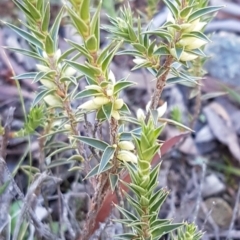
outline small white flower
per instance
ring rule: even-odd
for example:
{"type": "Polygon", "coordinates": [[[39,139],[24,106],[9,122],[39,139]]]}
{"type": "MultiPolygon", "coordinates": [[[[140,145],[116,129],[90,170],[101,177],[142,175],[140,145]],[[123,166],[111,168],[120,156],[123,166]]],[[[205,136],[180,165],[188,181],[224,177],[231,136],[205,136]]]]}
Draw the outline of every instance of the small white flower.
{"type": "Polygon", "coordinates": [[[52,95],[46,95],[48,96],[44,97],[44,100],[48,105],[53,107],[57,106],[61,106],[62,104],[62,103],[59,97],[52,95]]]}
{"type": "Polygon", "coordinates": [[[136,58],[132,60],[134,61],[133,62],[136,64],[141,64],[145,62],[146,62],[146,60],[141,58],[136,58]]]}
{"type": "Polygon", "coordinates": [[[73,68],[71,67],[67,67],[67,68],[64,73],[65,76],[70,77],[74,75],[77,71],[73,68]]]}
{"type": "Polygon", "coordinates": [[[120,115],[118,111],[116,110],[112,110],[111,115],[111,116],[117,120],[121,119],[120,118],[120,115]]]}
{"type": "MultiPolygon", "coordinates": [[[[184,51],[183,51],[180,57],[180,60],[183,61],[190,61],[196,59],[198,56],[194,54],[188,53],[184,51]]],[[[173,48],[169,50],[171,51],[170,52],[172,55],[173,56],[176,58],[177,58],[175,49],[173,48]]]]}
{"type": "Polygon", "coordinates": [[[149,101],[146,106],[146,111],[148,112],[150,110],[151,102],[152,101],[149,101]]]}
{"type": "Polygon", "coordinates": [[[50,89],[52,89],[56,87],[55,83],[53,81],[46,79],[40,79],[41,84],[50,89]]]}
{"type": "Polygon", "coordinates": [[[39,71],[46,72],[50,71],[52,70],[48,67],[43,65],[37,64],[36,65],[36,66],[39,71]]]}
{"type": "Polygon", "coordinates": [[[146,117],[144,111],[142,109],[138,109],[136,113],[137,117],[139,121],[144,121],[146,117]]]}
{"type": "Polygon", "coordinates": [[[114,85],[116,82],[115,76],[113,72],[110,70],[109,73],[108,77],[114,85]]]}
{"type": "Polygon", "coordinates": [[[198,38],[192,37],[185,37],[187,38],[182,38],[179,42],[179,44],[185,47],[190,50],[199,48],[206,44],[208,42],[206,41],[198,38]]]}
{"type": "Polygon", "coordinates": [[[123,150],[134,150],[135,148],[134,144],[132,142],[128,141],[122,141],[118,143],[119,148],[123,150]]]}
{"type": "Polygon", "coordinates": [[[158,117],[161,118],[163,116],[167,109],[167,102],[163,102],[165,103],[157,109],[158,113],[158,117]]]}
{"type": "Polygon", "coordinates": [[[95,97],[93,100],[94,103],[100,107],[103,105],[105,105],[105,104],[109,103],[110,99],[109,101],[109,98],[102,96],[98,96],[100,97],[95,97]]]}
{"type": "Polygon", "coordinates": [[[78,107],[78,109],[79,109],[94,110],[99,109],[99,105],[96,104],[92,101],[94,100],[89,100],[85,102],[78,107]]]}
{"type": "Polygon", "coordinates": [[[188,53],[184,51],[181,56],[180,60],[183,61],[191,61],[197,58],[198,56],[194,54],[188,53]]]}
{"type": "Polygon", "coordinates": [[[48,56],[46,52],[44,51],[43,50],[42,55],[44,59],[48,59],[48,56]]]}
{"type": "Polygon", "coordinates": [[[114,103],[114,104],[113,108],[116,110],[117,110],[121,109],[124,103],[123,99],[117,99],[114,103]]]}
{"type": "Polygon", "coordinates": [[[55,52],[54,56],[54,60],[57,61],[58,61],[58,60],[61,56],[61,49],[59,49],[55,52]]]}
{"type": "Polygon", "coordinates": [[[84,87],[87,89],[97,90],[98,92],[102,92],[102,88],[100,86],[96,85],[89,85],[84,87]]]}
{"type": "Polygon", "coordinates": [[[124,161],[128,162],[137,163],[137,156],[131,152],[125,150],[121,150],[121,152],[120,150],[117,156],[118,159],[124,161]]]}
{"type": "Polygon", "coordinates": [[[206,22],[200,22],[200,19],[196,19],[196,20],[190,23],[189,22],[190,26],[184,30],[185,32],[200,31],[201,31],[203,27],[208,23],[206,22]]]}

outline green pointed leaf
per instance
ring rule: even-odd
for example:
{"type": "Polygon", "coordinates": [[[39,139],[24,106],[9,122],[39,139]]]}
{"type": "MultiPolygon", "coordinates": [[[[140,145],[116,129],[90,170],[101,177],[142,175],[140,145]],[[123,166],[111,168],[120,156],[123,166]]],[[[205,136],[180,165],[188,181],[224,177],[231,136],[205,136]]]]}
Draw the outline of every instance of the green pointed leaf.
{"type": "Polygon", "coordinates": [[[125,102],[120,110],[119,108],[119,112],[123,114],[131,114],[131,113],[126,103],[125,102]]]}
{"type": "Polygon", "coordinates": [[[151,160],[155,155],[157,152],[159,148],[158,144],[157,146],[153,146],[149,148],[142,152],[142,154],[143,158],[147,160],[147,159],[151,160]]]}
{"type": "Polygon", "coordinates": [[[109,146],[104,150],[104,151],[101,159],[98,171],[98,174],[102,173],[105,168],[110,161],[113,155],[116,150],[116,148],[109,146]]]}
{"type": "Polygon", "coordinates": [[[114,192],[116,187],[118,184],[119,179],[118,175],[114,174],[111,174],[110,172],[109,178],[112,192],[114,192]]]}
{"type": "Polygon", "coordinates": [[[102,151],[103,151],[108,147],[110,146],[106,143],[106,142],[98,140],[94,138],[79,136],[73,136],[73,137],[86,144],[90,146],[98,149],[102,151]]]}
{"type": "Polygon", "coordinates": [[[226,92],[211,92],[213,93],[208,93],[201,96],[201,100],[206,100],[214,98],[225,95],[228,93],[226,92]]]}
{"type": "Polygon", "coordinates": [[[80,12],[80,16],[82,20],[86,23],[88,23],[90,19],[90,0],[85,0],[83,1],[82,2],[80,12]]]}
{"type": "Polygon", "coordinates": [[[85,38],[86,37],[88,36],[88,27],[86,23],[69,7],[67,7],[67,10],[70,17],[76,29],[81,35],[81,36],[85,38]]]}
{"type": "Polygon", "coordinates": [[[151,223],[151,227],[153,228],[158,227],[162,225],[167,225],[171,223],[171,221],[167,219],[158,219],[156,220],[151,223]]]}
{"type": "Polygon", "coordinates": [[[137,64],[130,70],[132,71],[142,68],[147,68],[152,66],[151,62],[150,62],[147,60],[145,60],[145,61],[139,64],[137,64]]]}
{"type": "Polygon", "coordinates": [[[159,56],[164,55],[169,55],[170,53],[167,47],[165,46],[161,46],[159,47],[154,51],[154,55],[161,55],[159,56]]]}
{"type": "Polygon", "coordinates": [[[78,93],[74,96],[74,99],[77,99],[82,98],[96,96],[101,95],[103,94],[98,91],[93,89],[86,89],[78,93]]]}
{"type": "Polygon", "coordinates": [[[155,35],[168,40],[170,41],[172,39],[172,35],[167,31],[162,29],[158,29],[160,30],[148,31],[144,32],[144,34],[155,35]]]}
{"type": "Polygon", "coordinates": [[[166,67],[162,66],[161,66],[156,75],[157,79],[158,78],[164,75],[168,70],[166,67]]]}
{"type": "Polygon", "coordinates": [[[32,107],[34,107],[43,100],[46,96],[55,92],[55,89],[46,89],[48,90],[44,90],[38,93],[34,100],[33,99],[32,107]]]}
{"type": "Polygon", "coordinates": [[[159,118],[159,122],[167,123],[178,126],[179,127],[185,129],[189,131],[194,132],[192,129],[176,121],[169,119],[163,118],[159,118]]]}
{"type": "Polygon", "coordinates": [[[163,1],[167,6],[170,11],[174,17],[176,19],[177,19],[179,14],[178,9],[170,0],[163,0],[163,1]]]}
{"type": "Polygon", "coordinates": [[[164,226],[156,227],[152,232],[152,237],[157,240],[158,239],[162,237],[164,235],[177,229],[183,225],[183,223],[178,223],[180,224],[169,224],[164,226]]]}
{"type": "Polygon", "coordinates": [[[51,38],[52,38],[56,45],[55,47],[57,48],[58,40],[57,42],[58,36],[58,35],[60,24],[62,19],[63,11],[64,7],[63,9],[62,7],[58,14],[51,28],[50,33],[51,38]]]}
{"type": "Polygon", "coordinates": [[[122,43],[123,42],[119,42],[109,53],[103,61],[102,64],[102,71],[105,72],[109,66],[109,65],[111,62],[116,52],[120,47],[122,43]]]}
{"type": "Polygon", "coordinates": [[[193,9],[193,6],[189,6],[185,7],[185,8],[181,10],[180,15],[181,18],[185,18],[190,14],[193,9]]]}
{"type": "Polygon", "coordinates": [[[188,22],[191,22],[197,19],[198,19],[203,16],[207,14],[216,12],[222,8],[224,6],[210,6],[208,7],[204,7],[206,8],[199,9],[193,12],[188,18],[188,22]]]}
{"type": "Polygon", "coordinates": [[[138,221],[138,219],[135,215],[123,208],[117,205],[114,206],[128,219],[134,221],[138,221]]]}
{"type": "Polygon", "coordinates": [[[159,190],[158,192],[154,194],[155,200],[154,202],[151,197],[149,204],[150,202],[150,211],[152,212],[156,212],[158,213],[162,205],[165,201],[168,195],[168,194],[165,190],[161,189],[160,188],[160,192],[159,190]]]}
{"type": "Polygon", "coordinates": [[[36,22],[37,22],[41,19],[41,15],[40,13],[30,1],[25,1],[26,4],[28,8],[30,13],[36,22]]]}
{"type": "Polygon", "coordinates": [[[55,72],[53,69],[52,71],[44,72],[38,72],[38,73],[35,77],[33,81],[34,82],[38,82],[40,80],[44,78],[50,77],[51,75],[55,73],[55,72]]]}
{"type": "Polygon", "coordinates": [[[125,234],[116,235],[115,234],[114,239],[119,240],[128,240],[137,239],[137,235],[136,235],[132,233],[123,233],[125,234]]]}
{"type": "Polygon", "coordinates": [[[77,50],[83,55],[90,61],[93,59],[89,52],[88,52],[84,46],[79,44],[79,43],[74,42],[70,40],[66,40],[67,44],[68,43],[77,50]]]}
{"type": "Polygon", "coordinates": [[[182,35],[183,40],[185,37],[192,37],[200,39],[207,42],[211,42],[211,41],[206,35],[201,32],[197,31],[192,31],[194,32],[187,33],[182,35]]]}
{"type": "Polygon", "coordinates": [[[42,23],[42,26],[41,27],[43,32],[47,32],[48,30],[50,18],[50,3],[48,2],[46,7],[42,23]]]}
{"type": "Polygon", "coordinates": [[[74,62],[75,61],[66,60],[67,63],[74,68],[79,71],[86,75],[88,77],[94,80],[95,78],[93,71],[84,65],[74,62]]]}
{"type": "Polygon", "coordinates": [[[142,53],[136,50],[132,49],[133,50],[125,50],[117,52],[116,55],[130,55],[135,57],[138,56],[139,57],[143,57],[142,53]]]}
{"type": "Polygon", "coordinates": [[[23,55],[31,57],[41,61],[46,62],[46,61],[45,59],[34,52],[28,50],[20,49],[16,48],[6,47],[6,49],[10,49],[9,50],[23,54],[23,55]]]}
{"type": "Polygon", "coordinates": [[[91,34],[94,34],[97,40],[97,45],[99,49],[100,43],[100,12],[102,4],[102,0],[98,2],[100,3],[99,4],[96,11],[95,12],[93,16],[90,24],[91,34]]]}
{"type": "Polygon", "coordinates": [[[103,111],[105,115],[108,120],[110,119],[113,107],[113,106],[112,102],[110,102],[102,106],[103,111]]]}
{"type": "Polygon", "coordinates": [[[21,2],[14,0],[12,0],[17,7],[23,12],[24,12],[25,15],[33,20],[34,20],[32,17],[32,16],[28,9],[27,9],[25,5],[24,6],[21,2]]]}
{"type": "Polygon", "coordinates": [[[31,43],[37,47],[40,47],[38,48],[43,49],[43,45],[41,41],[40,41],[35,37],[33,36],[29,33],[9,23],[3,22],[3,23],[9,27],[14,31],[20,36],[30,43],[31,43]]]}
{"type": "Polygon", "coordinates": [[[145,48],[146,47],[139,43],[134,43],[131,45],[141,53],[145,54],[147,51],[147,49],[145,48]]]}
{"type": "Polygon", "coordinates": [[[114,95],[117,94],[124,89],[133,85],[135,85],[135,83],[130,81],[121,81],[117,82],[114,86],[114,95]]]}
{"type": "Polygon", "coordinates": [[[103,49],[98,57],[97,62],[98,65],[102,64],[103,60],[105,59],[109,52],[112,47],[116,45],[116,42],[114,41],[112,42],[108,45],[108,46],[103,49]]]}
{"type": "Polygon", "coordinates": [[[22,80],[23,79],[34,79],[38,73],[39,72],[28,72],[30,73],[25,73],[12,77],[12,79],[22,80]]]}
{"type": "Polygon", "coordinates": [[[156,39],[153,41],[152,42],[149,46],[147,52],[148,52],[148,56],[152,56],[154,51],[154,47],[156,46],[156,39]]]}

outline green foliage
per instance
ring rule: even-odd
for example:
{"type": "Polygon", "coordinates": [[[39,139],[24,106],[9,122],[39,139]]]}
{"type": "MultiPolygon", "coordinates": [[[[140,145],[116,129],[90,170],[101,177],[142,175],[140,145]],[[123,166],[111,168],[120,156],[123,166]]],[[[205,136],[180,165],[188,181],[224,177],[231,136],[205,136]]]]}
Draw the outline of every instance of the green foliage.
{"type": "MultiPolygon", "coordinates": [[[[117,239],[159,239],[167,233],[174,233],[179,228],[178,240],[196,239],[200,236],[194,224],[174,223],[167,219],[158,219],[160,208],[169,194],[165,189],[156,190],[158,183],[158,174],[160,170],[160,164],[152,168],[151,164],[154,156],[162,150],[158,139],[166,123],[173,124],[185,129],[192,130],[178,122],[180,113],[175,112],[174,119],[162,118],[167,106],[158,108],[158,103],[162,90],[166,84],[179,83],[186,83],[192,86],[201,78],[189,70],[193,65],[193,60],[206,57],[202,50],[203,46],[211,40],[203,33],[203,29],[213,15],[221,7],[207,6],[207,0],[164,1],[170,12],[167,22],[161,27],[154,29],[150,26],[143,26],[141,17],[135,18],[129,5],[122,8],[118,18],[113,14],[109,17],[110,25],[104,27],[111,35],[109,46],[100,47],[100,14],[102,3],[100,0],[97,7],[92,14],[89,0],[68,0],[59,13],[50,27],[51,12],[49,2],[40,0],[31,1],[27,0],[20,1],[13,0],[26,17],[25,30],[8,23],[4,23],[31,45],[30,50],[10,48],[10,50],[29,56],[40,61],[35,72],[27,73],[13,77],[18,80],[25,79],[31,79],[40,85],[34,100],[24,128],[17,132],[15,136],[24,136],[30,134],[36,134],[36,130],[39,126],[43,128],[40,138],[44,143],[43,150],[50,161],[47,169],[74,161],[83,166],[73,166],[69,170],[80,171],[83,167],[87,172],[85,178],[94,178],[94,182],[93,209],[86,219],[82,239],[89,239],[92,233],[90,226],[95,226],[96,215],[103,203],[107,191],[118,189],[120,181],[131,190],[133,195],[126,193],[126,198],[134,211],[115,205],[125,218],[116,220],[130,228],[131,232],[120,235],[117,239]],[[141,110],[138,111],[138,118],[132,117],[127,105],[121,97],[121,91],[135,84],[125,78],[120,80],[116,79],[110,68],[111,62],[116,54],[127,54],[133,56],[136,64],[133,69],[146,68],[151,72],[156,80],[156,90],[146,114],[141,110]],[[58,45],[58,33],[61,22],[66,15],[77,33],[82,39],[82,43],[66,40],[70,47],[66,52],[62,53],[58,45]],[[102,126],[107,123],[109,127],[108,141],[104,142],[101,135],[102,126]],[[69,142],[54,142],[54,136],[61,133],[68,137],[69,142]],[[75,150],[74,154],[67,159],[59,159],[60,155],[68,150],[75,150]],[[121,181],[121,174],[127,170],[130,175],[131,183],[121,181]],[[137,128],[130,132],[126,131],[128,122],[136,124],[137,128]],[[94,113],[96,121],[89,124],[88,113],[94,113]],[[86,81],[85,89],[78,91],[79,81],[86,81]],[[86,131],[83,137],[79,132],[79,126],[83,126],[86,131]],[[80,98],[82,102],[76,109],[73,103],[80,98]],[[81,56],[85,58],[85,62],[80,64],[77,60],[81,56]],[[127,50],[118,51],[127,44],[131,45],[127,50]],[[57,161],[52,163],[50,158],[58,156],[57,161]],[[96,164],[91,166],[92,158],[96,164]]],[[[154,14],[158,1],[148,1],[148,16],[154,14]]],[[[26,166],[21,167],[30,176],[32,172],[37,173],[39,169],[26,166]]]]}

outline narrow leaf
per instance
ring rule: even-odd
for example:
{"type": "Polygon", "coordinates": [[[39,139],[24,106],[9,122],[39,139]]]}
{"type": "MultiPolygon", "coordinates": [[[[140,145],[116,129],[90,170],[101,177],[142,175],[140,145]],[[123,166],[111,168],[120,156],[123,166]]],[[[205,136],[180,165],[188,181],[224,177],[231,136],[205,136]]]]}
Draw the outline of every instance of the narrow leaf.
{"type": "Polygon", "coordinates": [[[109,146],[104,150],[99,166],[98,173],[98,174],[102,173],[105,168],[113,156],[113,155],[116,150],[116,148],[109,146]]]}
{"type": "Polygon", "coordinates": [[[98,140],[93,138],[80,136],[75,136],[73,137],[84,143],[90,146],[98,149],[103,151],[109,146],[106,142],[98,140]]]}

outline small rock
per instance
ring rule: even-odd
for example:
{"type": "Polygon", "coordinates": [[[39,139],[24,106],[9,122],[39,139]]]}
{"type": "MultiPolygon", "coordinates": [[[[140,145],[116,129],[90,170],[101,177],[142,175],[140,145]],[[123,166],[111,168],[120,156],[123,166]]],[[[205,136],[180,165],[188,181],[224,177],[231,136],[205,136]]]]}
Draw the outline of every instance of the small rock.
{"type": "MultiPolygon", "coordinates": [[[[231,207],[224,199],[220,198],[210,198],[205,201],[204,202],[208,212],[212,211],[211,212],[211,216],[216,225],[222,230],[223,229],[227,229],[229,226],[231,222],[233,211],[231,207]]],[[[199,213],[199,216],[204,219],[206,218],[206,214],[203,214],[203,210],[202,209],[199,213]]]]}
{"type": "Polygon", "coordinates": [[[240,38],[234,34],[226,33],[222,32],[218,34],[215,34],[212,38],[212,43],[208,44],[206,48],[206,54],[212,57],[206,62],[205,66],[207,70],[210,75],[225,83],[230,84],[236,86],[240,86],[240,73],[239,69],[240,65],[240,38]]]}
{"type": "Polygon", "coordinates": [[[203,189],[202,193],[203,197],[207,197],[212,196],[221,192],[223,192],[226,188],[225,186],[215,174],[210,174],[210,175],[206,177],[203,185],[203,189]]]}

